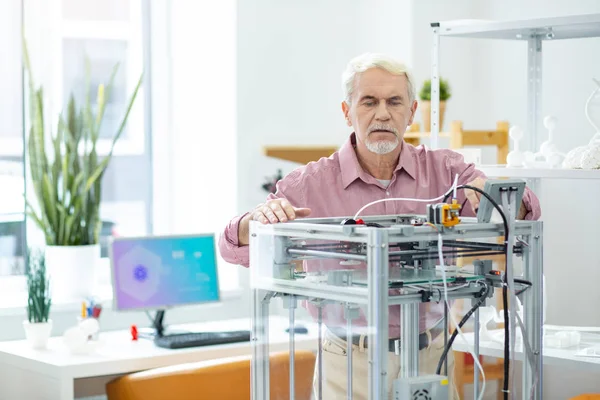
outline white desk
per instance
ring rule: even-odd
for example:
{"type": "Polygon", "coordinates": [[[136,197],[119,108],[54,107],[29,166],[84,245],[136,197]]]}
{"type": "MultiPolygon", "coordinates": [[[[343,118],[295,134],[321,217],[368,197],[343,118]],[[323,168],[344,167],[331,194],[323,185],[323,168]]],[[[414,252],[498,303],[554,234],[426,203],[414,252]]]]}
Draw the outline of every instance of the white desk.
{"type": "MultiPolygon", "coordinates": [[[[582,333],[581,343],[577,346],[563,349],[549,348],[543,348],[543,364],[556,365],[565,368],[571,368],[584,369],[590,372],[600,372],[600,357],[586,357],[574,355],[579,351],[588,347],[600,345],[600,335],[587,333],[582,333]]],[[[479,351],[480,355],[499,358],[503,358],[504,352],[503,344],[496,342],[485,341],[480,341],[479,351]]],[[[460,337],[457,337],[453,344],[453,350],[463,352],[468,352],[468,348],[460,337]]],[[[515,356],[517,360],[523,361],[523,348],[522,343],[518,342],[515,348],[515,356]]],[[[471,348],[474,344],[474,333],[465,333],[465,337],[471,348]]],[[[490,330],[491,335],[504,331],[500,330],[490,330]]]]}
{"type": "MultiPolygon", "coordinates": [[[[32,350],[25,340],[0,342],[0,400],[74,400],[77,391],[76,386],[84,386],[85,395],[96,395],[104,393],[104,383],[118,376],[137,371],[166,366],[213,359],[246,355],[253,351],[249,342],[171,350],[156,347],[151,340],[143,339],[132,341],[129,331],[112,331],[99,334],[103,345],[90,355],[71,355],[63,345],[62,337],[51,337],[47,350],[32,350]],[[101,393],[90,393],[90,387],[95,387],[101,393]]],[[[288,350],[289,336],[284,330],[288,327],[288,320],[280,317],[270,317],[270,351],[275,352],[288,350]]],[[[250,319],[242,319],[196,324],[182,325],[176,327],[192,331],[214,331],[250,329],[250,319]]],[[[308,334],[295,334],[295,349],[317,349],[317,324],[303,323],[308,329],[308,334]]]]}

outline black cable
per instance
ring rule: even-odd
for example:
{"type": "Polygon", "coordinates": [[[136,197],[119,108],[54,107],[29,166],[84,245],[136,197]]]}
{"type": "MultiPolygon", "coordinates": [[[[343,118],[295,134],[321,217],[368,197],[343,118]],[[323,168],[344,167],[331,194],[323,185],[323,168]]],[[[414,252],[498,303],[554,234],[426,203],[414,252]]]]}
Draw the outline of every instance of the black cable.
{"type": "MultiPolygon", "coordinates": [[[[504,399],[508,400],[510,357],[510,337],[509,326],[507,290],[506,270],[508,265],[508,259],[507,255],[509,231],[508,222],[506,216],[500,207],[490,195],[479,188],[468,185],[461,185],[456,187],[456,189],[469,189],[479,193],[489,201],[499,213],[502,218],[504,227],[505,264],[505,273],[503,277],[503,286],[502,293],[503,301],[505,326],[504,329],[505,336],[504,345],[504,376],[503,389],[504,399]]],[[[448,192],[444,198],[445,203],[452,193],[452,192],[448,192]]]]}
{"type": "Polygon", "coordinates": [[[436,370],[436,374],[440,374],[443,365],[447,358],[447,355],[451,348],[454,341],[458,334],[458,330],[467,322],[470,317],[485,301],[487,297],[492,286],[486,286],[485,290],[480,293],[480,298],[478,302],[469,310],[461,320],[458,325],[458,329],[454,330],[448,342],[440,359],[436,370]]]}

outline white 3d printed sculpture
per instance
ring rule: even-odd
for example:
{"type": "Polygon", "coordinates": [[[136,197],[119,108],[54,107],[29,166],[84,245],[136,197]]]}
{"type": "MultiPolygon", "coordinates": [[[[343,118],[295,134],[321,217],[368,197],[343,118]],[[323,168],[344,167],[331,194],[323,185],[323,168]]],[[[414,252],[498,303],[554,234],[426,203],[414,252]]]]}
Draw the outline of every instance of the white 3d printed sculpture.
{"type": "Polygon", "coordinates": [[[507,158],[507,165],[510,167],[519,167],[524,165],[529,168],[555,168],[560,166],[565,156],[561,153],[553,140],[554,133],[558,119],[552,116],[546,116],[544,119],[544,125],[548,131],[548,139],[542,143],[538,152],[534,153],[530,151],[522,152],[519,151],[518,142],[523,136],[523,131],[517,127],[512,127],[509,134],[515,143],[515,150],[510,153],[507,158]]]}
{"type": "Polygon", "coordinates": [[[516,126],[512,126],[509,131],[509,135],[513,141],[514,145],[514,149],[507,155],[507,167],[523,167],[525,159],[525,154],[519,150],[519,143],[523,136],[523,130],[516,126]]]}
{"type": "Polygon", "coordinates": [[[587,145],[576,147],[567,154],[563,163],[563,168],[576,169],[600,169],[600,129],[595,121],[590,117],[590,106],[592,101],[600,92],[600,81],[593,79],[597,87],[592,93],[586,102],[585,111],[586,118],[595,130],[595,134],[587,145]]]}

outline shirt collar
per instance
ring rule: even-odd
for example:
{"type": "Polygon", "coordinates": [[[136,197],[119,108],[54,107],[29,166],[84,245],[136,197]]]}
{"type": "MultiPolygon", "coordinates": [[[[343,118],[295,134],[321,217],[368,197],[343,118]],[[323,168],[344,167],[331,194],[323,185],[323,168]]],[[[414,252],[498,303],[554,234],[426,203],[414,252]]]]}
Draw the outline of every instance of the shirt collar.
{"type": "MultiPolygon", "coordinates": [[[[366,173],[359,164],[356,154],[355,149],[356,140],[355,133],[352,133],[349,138],[339,150],[339,156],[342,182],[344,189],[361,176],[361,174],[366,175],[366,173]]],[[[411,145],[403,142],[398,164],[394,173],[396,173],[403,169],[414,179],[416,175],[416,163],[414,149],[411,145]]]]}

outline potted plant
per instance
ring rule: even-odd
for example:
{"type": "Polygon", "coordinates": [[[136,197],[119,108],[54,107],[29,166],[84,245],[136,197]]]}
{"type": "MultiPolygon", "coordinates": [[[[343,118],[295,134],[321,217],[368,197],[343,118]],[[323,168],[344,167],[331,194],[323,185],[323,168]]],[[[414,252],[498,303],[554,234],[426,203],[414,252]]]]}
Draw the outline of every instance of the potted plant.
{"type": "MultiPolygon", "coordinates": [[[[425,80],[419,93],[420,101],[421,99],[420,105],[424,128],[426,132],[431,132],[431,80],[425,80]]],[[[439,128],[442,130],[445,111],[446,109],[446,102],[451,96],[451,90],[447,81],[441,78],[439,80],[439,98],[440,102],[439,109],[439,128]]]]}
{"type": "Polygon", "coordinates": [[[42,251],[35,252],[29,251],[27,257],[26,273],[28,294],[27,303],[27,320],[23,322],[26,338],[32,347],[38,349],[45,348],[52,329],[52,321],[49,317],[51,304],[49,280],[46,273],[45,257],[42,251]]]}
{"type": "Polygon", "coordinates": [[[62,301],[85,298],[92,296],[96,265],[100,257],[99,233],[101,228],[100,209],[103,176],[111,160],[115,144],[122,134],[142,81],[142,76],[138,81],[118,129],[112,139],[110,150],[104,158],[98,154],[97,144],[106,104],[119,65],[114,66],[108,85],[99,84],[96,95],[97,103],[93,109],[90,101],[89,76],[90,65],[86,62],[87,76],[85,101],[79,107],[71,94],[66,111],[59,116],[55,135],[45,128],[43,88],[35,86],[27,47],[24,42],[24,61],[29,93],[29,116],[31,125],[28,137],[27,151],[32,182],[39,212],[27,198],[27,214],[43,232],[46,244],[45,257],[48,272],[53,281],[53,299],[62,301]]]}

